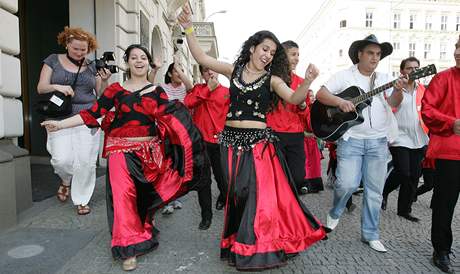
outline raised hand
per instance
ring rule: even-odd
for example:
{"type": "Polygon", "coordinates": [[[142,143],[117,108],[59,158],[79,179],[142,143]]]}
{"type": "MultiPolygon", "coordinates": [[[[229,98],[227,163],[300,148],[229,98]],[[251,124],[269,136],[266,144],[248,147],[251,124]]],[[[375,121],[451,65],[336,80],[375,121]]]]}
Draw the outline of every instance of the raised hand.
{"type": "Polygon", "coordinates": [[[150,65],[152,68],[153,69],[157,70],[160,69],[163,64],[161,60],[157,57],[155,57],[153,61],[150,65]]]}
{"type": "Polygon", "coordinates": [[[187,1],[182,7],[182,10],[178,17],[178,21],[181,26],[185,29],[192,27],[191,14],[192,14],[191,9],[187,1]]]}
{"type": "Polygon", "coordinates": [[[99,70],[98,69],[98,73],[101,78],[102,81],[106,81],[111,77],[111,73],[108,69],[104,68],[103,68],[99,70]]]}
{"type": "Polygon", "coordinates": [[[180,59],[176,54],[172,56],[174,57],[173,58],[174,68],[177,72],[182,71],[182,66],[180,60],[180,59]]]}
{"type": "Polygon", "coordinates": [[[214,75],[210,77],[207,83],[207,85],[210,91],[212,91],[216,89],[219,84],[218,80],[216,75],[214,75]]]}
{"type": "Polygon", "coordinates": [[[310,83],[312,82],[318,77],[319,73],[319,69],[313,64],[309,64],[305,73],[305,80],[309,81],[310,83]]]}

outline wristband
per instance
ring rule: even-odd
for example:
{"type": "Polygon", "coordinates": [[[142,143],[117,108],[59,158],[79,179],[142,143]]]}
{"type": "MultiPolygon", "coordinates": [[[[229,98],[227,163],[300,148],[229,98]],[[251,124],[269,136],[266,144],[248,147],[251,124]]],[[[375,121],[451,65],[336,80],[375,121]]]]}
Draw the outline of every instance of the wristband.
{"type": "Polygon", "coordinates": [[[190,34],[194,32],[194,30],[193,26],[191,26],[185,29],[184,30],[184,31],[186,35],[190,34]]]}

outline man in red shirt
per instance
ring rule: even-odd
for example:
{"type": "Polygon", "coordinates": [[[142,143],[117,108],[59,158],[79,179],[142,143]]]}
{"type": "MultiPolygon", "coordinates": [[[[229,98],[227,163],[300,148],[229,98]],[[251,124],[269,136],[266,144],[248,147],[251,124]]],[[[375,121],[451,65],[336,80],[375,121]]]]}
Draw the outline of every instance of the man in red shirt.
{"type": "MultiPolygon", "coordinates": [[[[285,158],[297,188],[297,191],[301,194],[306,194],[308,191],[304,184],[305,170],[304,131],[304,126],[302,122],[302,113],[306,112],[306,102],[299,106],[290,104],[280,100],[274,107],[273,111],[267,113],[267,126],[271,127],[276,135],[280,139],[279,146],[285,158]]],[[[282,43],[288,57],[291,74],[291,89],[296,90],[298,86],[302,83],[303,79],[294,73],[299,60],[299,46],[294,42],[289,40],[282,43]]]]}
{"type": "MultiPolygon", "coordinates": [[[[200,71],[205,83],[195,85],[191,91],[186,96],[184,100],[185,105],[192,111],[193,122],[200,131],[204,140],[208,156],[210,160],[213,173],[220,193],[215,206],[217,210],[223,209],[226,200],[227,186],[223,176],[223,171],[220,162],[220,147],[217,143],[216,135],[223,130],[230,101],[228,88],[221,85],[218,81],[216,73],[209,69],[200,66],[200,71]]],[[[199,191],[198,193],[200,205],[202,209],[202,220],[199,227],[201,229],[206,229],[210,227],[212,214],[211,207],[211,188],[199,191]]]]}
{"type": "Polygon", "coordinates": [[[454,57],[457,65],[439,73],[432,79],[422,100],[422,116],[424,121],[430,132],[430,139],[427,153],[427,157],[436,159],[435,166],[436,171],[436,176],[432,201],[432,220],[431,239],[434,250],[433,259],[434,265],[446,273],[454,273],[449,256],[451,249],[453,239],[451,226],[456,203],[458,199],[460,188],[460,36],[455,45],[454,57]]]}

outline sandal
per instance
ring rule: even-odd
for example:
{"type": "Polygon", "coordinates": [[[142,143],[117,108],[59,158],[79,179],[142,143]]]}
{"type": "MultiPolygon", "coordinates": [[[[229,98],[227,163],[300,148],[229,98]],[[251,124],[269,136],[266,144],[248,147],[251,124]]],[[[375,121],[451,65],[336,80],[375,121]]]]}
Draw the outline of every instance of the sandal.
{"type": "Polygon", "coordinates": [[[57,199],[62,202],[66,202],[70,194],[70,186],[71,185],[67,186],[61,183],[59,187],[56,196],[57,194],[57,199]]]}
{"type": "Polygon", "coordinates": [[[137,261],[135,256],[133,257],[131,257],[124,260],[122,264],[122,269],[125,271],[131,271],[136,269],[137,267],[137,261]]]}
{"type": "Polygon", "coordinates": [[[91,211],[90,207],[87,205],[78,205],[77,208],[77,214],[80,215],[86,215],[90,213],[91,211]]]}

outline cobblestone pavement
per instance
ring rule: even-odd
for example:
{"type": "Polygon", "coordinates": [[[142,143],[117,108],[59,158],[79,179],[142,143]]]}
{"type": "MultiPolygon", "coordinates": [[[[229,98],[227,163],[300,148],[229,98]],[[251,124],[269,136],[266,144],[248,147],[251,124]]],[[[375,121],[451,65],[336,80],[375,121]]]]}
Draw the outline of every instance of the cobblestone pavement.
{"type": "MultiPolygon", "coordinates": [[[[123,273],[120,262],[112,259],[110,251],[110,237],[107,226],[105,203],[105,177],[100,177],[91,203],[92,213],[86,216],[77,216],[75,207],[68,203],[63,204],[52,198],[36,204],[21,217],[21,222],[17,227],[0,234],[0,273],[123,273]]],[[[320,242],[290,261],[287,266],[264,272],[269,273],[440,273],[430,262],[432,251],[430,237],[431,212],[429,208],[431,192],[424,195],[414,204],[413,214],[421,219],[421,223],[412,223],[396,215],[396,206],[397,192],[390,194],[388,209],[381,215],[381,239],[390,252],[381,254],[374,251],[360,241],[360,222],[361,196],[353,196],[357,209],[351,213],[344,213],[336,230],[329,234],[329,240],[320,242]]],[[[184,208],[167,217],[159,215],[155,218],[161,232],[159,237],[160,245],[158,249],[139,258],[139,268],[133,273],[235,273],[235,269],[227,265],[219,259],[219,238],[222,227],[223,215],[222,211],[215,212],[211,228],[205,232],[197,229],[200,218],[196,193],[191,193],[182,199],[184,208]]],[[[301,197],[309,209],[321,220],[325,221],[326,214],[332,203],[332,191],[327,189],[319,194],[309,194],[301,197]]],[[[457,213],[452,224],[455,242],[453,248],[454,253],[460,254],[460,219],[457,213]]],[[[460,272],[460,260],[453,258],[453,263],[456,271],[460,272]]],[[[218,191],[214,187],[213,195],[218,191]]]]}

